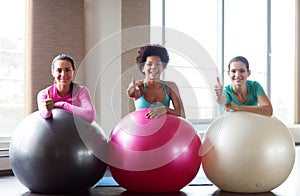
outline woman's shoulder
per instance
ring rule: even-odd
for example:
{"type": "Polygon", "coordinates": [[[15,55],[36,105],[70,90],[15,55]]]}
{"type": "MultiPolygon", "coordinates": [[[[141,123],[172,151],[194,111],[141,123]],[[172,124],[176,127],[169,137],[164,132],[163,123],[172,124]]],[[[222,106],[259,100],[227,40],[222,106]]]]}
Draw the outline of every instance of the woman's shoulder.
{"type": "Polygon", "coordinates": [[[81,84],[77,83],[73,83],[73,88],[79,88],[80,89],[87,88],[87,87],[81,84]]]}
{"type": "Polygon", "coordinates": [[[163,85],[164,84],[168,86],[177,86],[177,84],[175,82],[171,81],[163,81],[163,85]]]}
{"type": "Polygon", "coordinates": [[[258,81],[252,80],[247,80],[247,83],[253,84],[256,83],[260,83],[258,81]]]}
{"type": "Polygon", "coordinates": [[[261,84],[257,81],[252,80],[248,80],[246,81],[247,85],[252,86],[261,86],[261,84]]]}
{"type": "Polygon", "coordinates": [[[169,89],[177,91],[178,89],[178,87],[176,83],[172,81],[162,81],[162,82],[165,86],[168,90],[169,89]]]}
{"type": "Polygon", "coordinates": [[[73,94],[75,94],[81,92],[89,92],[89,90],[86,86],[76,83],[74,83],[73,86],[73,94]]]}

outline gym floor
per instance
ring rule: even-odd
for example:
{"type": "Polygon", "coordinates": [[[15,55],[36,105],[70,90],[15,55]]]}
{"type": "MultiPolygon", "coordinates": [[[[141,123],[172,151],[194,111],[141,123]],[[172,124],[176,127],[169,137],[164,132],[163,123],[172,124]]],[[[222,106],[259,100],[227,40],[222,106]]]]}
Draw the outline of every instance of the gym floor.
{"type": "MultiPolygon", "coordinates": [[[[300,196],[300,157],[300,146],[296,145],[296,158],[295,163],[293,169],[291,173],[284,183],[270,192],[263,193],[249,194],[232,193],[221,191],[214,185],[198,186],[187,186],[178,192],[173,193],[155,194],[135,193],[127,191],[121,187],[97,187],[92,189],[87,193],[80,194],[77,196],[118,196],[116,195],[129,196],[146,195],[150,196],[154,195],[161,196],[203,196],[213,195],[222,196],[234,196],[236,195],[247,196],[300,196]]],[[[4,175],[0,177],[0,194],[3,196],[43,196],[40,194],[32,193],[17,180],[14,176],[10,175],[4,175]]],[[[204,174],[202,169],[200,169],[198,176],[199,177],[203,176],[204,174]]]]}

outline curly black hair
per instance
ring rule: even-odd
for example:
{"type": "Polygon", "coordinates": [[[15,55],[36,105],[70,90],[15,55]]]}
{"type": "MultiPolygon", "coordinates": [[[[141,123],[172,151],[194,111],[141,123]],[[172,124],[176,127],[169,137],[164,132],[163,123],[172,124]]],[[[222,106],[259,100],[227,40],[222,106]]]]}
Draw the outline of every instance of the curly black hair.
{"type": "Polygon", "coordinates": [[[159,44],[148,44],[139,48],[137,54],[138,52],[138,54],[136,58],[136,62],[141,72],[142,72],[142,68],[144,65],[146,61],[147,57],[152,56],[159,56],[162,62],[163,62],[163,66],[165,69],[169,61],[169,55],[167,49],[163,46],[159,44]]]}

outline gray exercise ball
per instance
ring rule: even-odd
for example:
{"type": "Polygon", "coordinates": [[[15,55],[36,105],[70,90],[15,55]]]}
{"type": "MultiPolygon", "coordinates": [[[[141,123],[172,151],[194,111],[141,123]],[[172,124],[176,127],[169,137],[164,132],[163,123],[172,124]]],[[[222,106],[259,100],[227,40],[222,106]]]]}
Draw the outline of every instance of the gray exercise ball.
{"type": "Polygon", "coordinates": [[[37,111],[29,115],[22,120],[15,130],[9,150],[10,162],[13,172],[17,179],[32,192],[56,194],[75,193],[88,191],[96,185],[99,180],[103,177],[107,167],[105,160],[107,149],[107,140],[102,130],[99,130],[100,126],[94,123],[90,123],[78,117],[67,111],[60,109],[53,109],[53,114],[51,118],[47,119],[43,119],[37,111]]]}

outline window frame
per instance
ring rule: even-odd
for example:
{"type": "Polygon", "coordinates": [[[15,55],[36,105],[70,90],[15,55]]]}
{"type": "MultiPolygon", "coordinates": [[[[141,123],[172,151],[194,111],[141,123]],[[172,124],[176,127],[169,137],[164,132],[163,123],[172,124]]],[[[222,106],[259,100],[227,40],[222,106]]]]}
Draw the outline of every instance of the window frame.
{"type": "MultiPolygon", "coordinates": [[[[266,14],[264,20],[266,20],[266,40],[264,56],[265,56],[265,75],[263,81],[264,85],[264,89],[268,97],[272,100],[272,88],[274,88],[271,83],[272,75],[272,43],[272,21],[273,15],[272,17],[272,12],[273,6],[272,8],[271,0],[267,0],[264,2],[266,6],[265,9],[266,14]]],[[[224,42],[225,38],[226,23],[224,19],[225,15],[225,7],[227,2],[223,0],[217,0],[218,4],[217,9],[220,14],[218,17],[218,25],[219,31],[218,38],[218,44],[217,48],[218,52],[216,62],[218,66],[218,70],[220,70],[221,77],[224,84],[224,77],[227,78],[227,63],[228,59],[225,59],[225,55],[224,52],[226,43],[224,42]]],[[[161,13],[162,20],[161,18],[162,35],[161,42],[164,46],[167,43],[165,33],[166,25],[167,27],[166,20],[166,0],[161,0],[161,8],[157,7],[156,11],[161,9],[162,15],[161,13]]],[[[299,107],[299,99],[295,100],[294,122],[298,123],[300,122],[299,107]]],[[[204,121],[196,119],[187,119],[193,122],[200,122],[206,124],[210,123],[214,119],[211,119],[204,121]]],[[[295,85],[297,85],[299,80],[297,76],[299,75],[299,71],[296,60],[295,78],[295,85]]],[[[296,18],[297,20],[299,15],[298,10],[299,4],[296,0],[297,5],[296,8],[296,18]]],[[[297,87],[295,87],[295,99],[296,99],[298,92],[297,87]]],[[[297,25],[300,21],[295,21],[297,25]]],[[[274,103],[275,107],[276,107],[278,103],[274,103]]],[[[277,112],[282,112],[279,108],[277,112]]],[[[295,34],[297,35],[298,30],[295,34]]]]}

